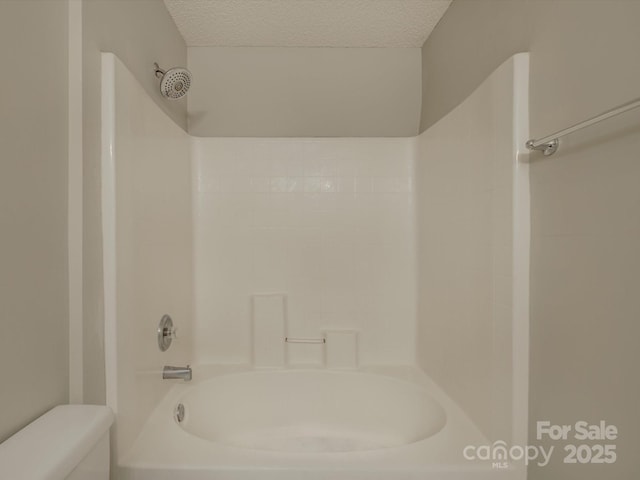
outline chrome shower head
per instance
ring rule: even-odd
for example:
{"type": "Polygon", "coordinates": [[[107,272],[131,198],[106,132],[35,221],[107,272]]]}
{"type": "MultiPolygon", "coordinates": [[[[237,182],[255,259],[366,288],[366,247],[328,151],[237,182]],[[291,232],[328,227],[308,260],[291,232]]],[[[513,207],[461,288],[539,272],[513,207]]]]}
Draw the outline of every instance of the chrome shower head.
{"type": "Polygon", "coordinates": [[[178,99],[185,95],[190,87],[191,81],[191,73],[186,68],[173,68],[166,71],[160,69],[157,63],[154,63],[156,77],[160,78],[160,91],[162,95],[170,99],[178,99]]]}

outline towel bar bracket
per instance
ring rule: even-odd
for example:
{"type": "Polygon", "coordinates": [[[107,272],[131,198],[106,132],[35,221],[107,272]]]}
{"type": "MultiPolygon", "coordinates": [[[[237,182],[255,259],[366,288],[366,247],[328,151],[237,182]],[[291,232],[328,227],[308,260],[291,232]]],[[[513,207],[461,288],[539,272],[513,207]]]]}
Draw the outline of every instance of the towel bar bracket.
{"type": "Polygon", "coordinates": [[[559,146],[559,139],[555,138],[555,139],[537,146],[535,144],[535,140],[530,140],[526,143],[526,147],[530,150],[542,151],[544,156],[549,156],[554,154],[557,150],[559,146]]]}

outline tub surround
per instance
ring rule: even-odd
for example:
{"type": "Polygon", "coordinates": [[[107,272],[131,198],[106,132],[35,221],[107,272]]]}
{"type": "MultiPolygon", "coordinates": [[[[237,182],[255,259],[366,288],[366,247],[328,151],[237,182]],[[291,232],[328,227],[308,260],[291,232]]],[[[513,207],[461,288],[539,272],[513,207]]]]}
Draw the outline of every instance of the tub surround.
{"type": "MultiPolygon", "coordinates": [[[[118,416],[116,457],[122,479],[203,478],[298,478],[302,471],[311,478],[342,478],[346,471],[355,478],[421,478],[431,473],[443,478],[495,478],[490,462],[472,462],[462,457],[465,445],[526,438],[526,291],[527,235],[528,215],[526,168],[517,167],[517,145],[526,141],[527,55],[510,58],[458,111],[417,138],[190,138],[155,106],[125,67],[112,54],[104,54],[103,184],[108,401],[118,416]],[[176,345],[161,354],[153,337],[158,319],[169,312],[179,330],[176,345]],[[194,364],[193,382],[176,384],[161,380],[161,366],[170,364],[194,364]],[[409,379],[412,385],[389,389],[400,397],[388,402],[388,413],[375,408],[389,377],[409,379]],[[352,406],[353,418],[334,420],[350,411],[332,408],[326,391],[346,380],[340,391],[354,390],[339,403],[352,406]],[[263,424],[259,412],[285,405],[301,414],[288,420],[275,410],[262,418],[280,418],[276,424],[263,424]],[[206,390],[237,422],[226,423],[219,410],[206,417],[206,390]],[[401,416],[410,411],[418,431],[407,432],[401,416]],[[181,402],[185,411],[185,431],[173,418],[181,402]],[[438,386],[416,367],[416,353],[424,369],[436,378],[438,386]],[[247,431],[233,432],[245,412],[247,431]],[[371,429],[363,435],[363,416],[368,411],[371,429]],[[300,438],[309,451],[291,451],[300,438]],[[319,423],[313,423],[311,406],[316,404],[319,423]],[[190,423],[190,412],[207,418],[190,423]],[[235,376],[231,371],[264,369],[235,376]],[[262,383],[282,387],[260,391],[262,383]],[[347,433],[332,423],[354,427],[347,433]],[[304,397],[320,387],[316,398],[304,397]],[[416,217],[414,197],[421,201],[416,217]]],[[[498,474],[520,480],[525,470],[515,461],[498,474]]]]}
{"type": "MultiPolygon", "coordinates": [[[[307,139],[303,138],[191,138],[194,181],[195,266],[195,310],[194,364],[250,364],[252,348],[251,337],[252,296],[267,293],[286,294],[287,336],[318,339],[325,330],[358,330],[358,357],[361,364],[413,364],[415,354],[413,334],[415,330],[413,180],[414,139],[368,138],[307,139]]],[[[287,343],[287,362],[291,365],[322,365],[324,353],[322,345],[287,343]]]]}
{"type": "Polygon", "coordinates": [[[418,137],[418,159],[416,165],[418,245],[418,357],[420,365],[469,415],[490,439],[511,442],[515,435],[525,443],[526,382],[520,384],[518,379],[527,377],[528,314],[529,194],[525,143],[528,138],[528,54],[518,54],[501,65],[466,99],[450,113],[418,137]]]}
{"type": "Polygon", "coordinates": [[[252,295],[252,324],[251,333],[252,355],[251,359],[254,367],[259,368],[271,368],[284,367],[287,363],[287,353],[285,340],[287,336],[286,321],[286,295],[280,294],[270,294],[265,295],[252,295]]]}
{"type": "Polygon", "coordinates": [[[109,126],[103,138],[103,185],[104,277],[107,392],[107,403],[117,414],[116,452],[118,456],[128,450],[151,412],[172,386],[161,377],[162,365],[185,365],[191,362],[192,277],[191,172],[188,160],[189,150],[188,136],[151,99],[125,66],[113,54],[103,53],[103,125],[109,126]],[[171,315],[179,336],[165,353],[158,348],[156,331],[163,314],[171,315]]]}
{"type": "Polygon", "coordinates": [[[350,330],[332,330],[324,332],[325,345],[324,346],[324,366],[330,369],[353,369],[357,368],[359,363],[358,352],[358,332],[350,330]]]}
{"type": "MultiPolygon", "coordinates": [[[[102,242],[101,165],[101,52],[112,52],[120,58],[140,84],[148,97],[167,115],[183,129],[187,128],[187,99],[168,102],[160,94],[156,77],[152,74],[154,61],[169,65],[186,65],[187,55],[185,43],[163,3],[155,0],[116,1],[108,0],[71,0],[82,9],[82,98],[83,120],[82,142],[83,156],[83,250],[82,254],[83,282],[83,348],[84,376],[83,380],[84,402],[102,404],[106,401],[105,382],[105,357],[102,242]]],[[[46,1],[47,5],[67,3],[67,0],[46,1]]],[[[17,2],[38,4],[43,2],[17,2]]],[[[39,4],[40,11],[45,11],[39,4]]]]}

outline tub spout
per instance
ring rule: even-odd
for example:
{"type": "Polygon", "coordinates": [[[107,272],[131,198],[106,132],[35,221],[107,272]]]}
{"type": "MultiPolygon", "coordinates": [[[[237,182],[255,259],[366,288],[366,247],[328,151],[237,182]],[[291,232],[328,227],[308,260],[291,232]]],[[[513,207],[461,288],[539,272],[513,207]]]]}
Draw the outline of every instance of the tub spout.
{"type": "Polygon", "coordinates": [[[163,371],[163,379],[183,379],[184,381],[188,381],[192,380],[192,370],[188,364],[186,367],[164,366],[163,371]]]}

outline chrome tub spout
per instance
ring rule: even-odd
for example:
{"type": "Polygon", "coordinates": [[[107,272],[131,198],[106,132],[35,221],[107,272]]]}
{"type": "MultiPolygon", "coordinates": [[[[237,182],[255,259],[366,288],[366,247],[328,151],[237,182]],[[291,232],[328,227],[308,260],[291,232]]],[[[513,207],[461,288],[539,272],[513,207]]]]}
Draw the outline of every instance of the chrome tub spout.
{"type": "Polygon", "coordinates": [[[184,381],[188,381],[192,380],[192,370],[188,364],[186,367],[164,366],[163,371],[163,379],[183,379],[184,381]]]}

